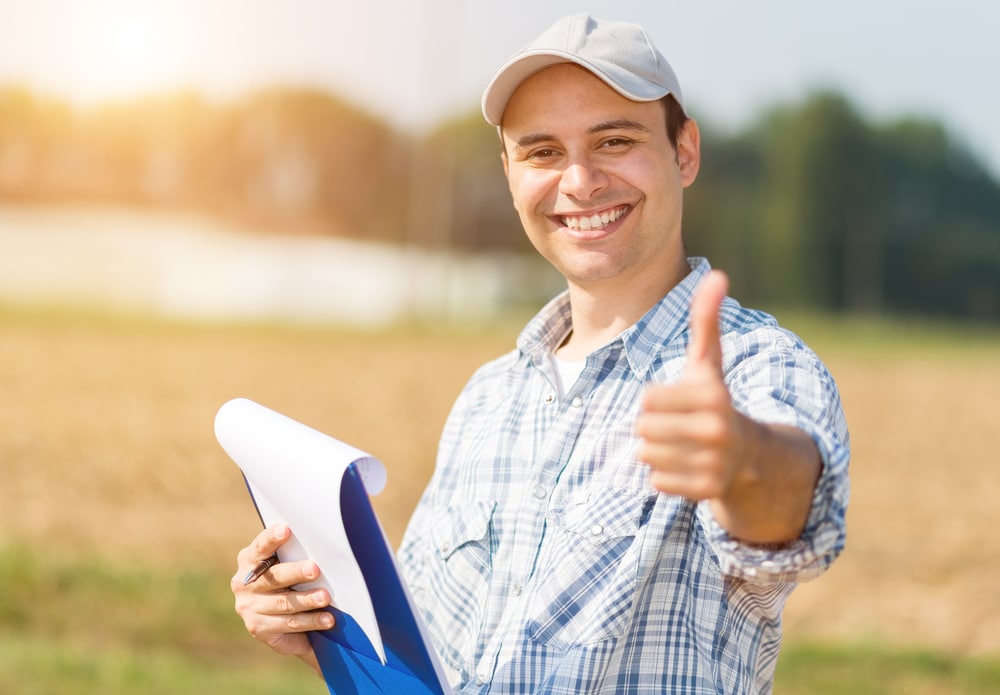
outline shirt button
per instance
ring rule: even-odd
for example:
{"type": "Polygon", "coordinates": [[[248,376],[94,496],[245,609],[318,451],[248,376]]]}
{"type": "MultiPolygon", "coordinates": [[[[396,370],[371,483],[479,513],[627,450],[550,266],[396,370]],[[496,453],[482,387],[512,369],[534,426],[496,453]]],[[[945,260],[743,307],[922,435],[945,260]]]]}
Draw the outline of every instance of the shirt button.
{"type": "Polygon", "coordinates": [[[532,492],[533,496],[539,499],[543,499],[547,496],[547,492],[545,488],[539,485],[534,488],[532,492]]]}
{"type": "Polygon", "coordinates": [[[521,583],[518,582],[513,585],[513,593],[518,596],[521,595],[522,591],[523,591],[523,587],[521,583]]]}
{"type": "Polygon", "coordinates": [[[582,397],[578,396],[572,400],[572,406],[578,408],[582,406],[584,401],[583,401],[582,397]]]}
{"type": "Polygon", "coordinates": [[[443,542],[439,550],[443,553],[448,553],[450,550],[450,543],[448,542],[443,542]]]}
{"type": "Polygon", "coordinates": [[[481,686],[485,684],[487,679],[485,675],[481,673],[479,673],[476,677],[476,683],[481,686]]]}
{"type": "Polygon", "coordinates": [[[555,402],[555,394],[553,393],[549,393],[545,395],[544,399],[544,403],[547,404],[551,404],[555,402]]]}
{"type": "Polygon", "coordinates": [[[597,524],[591,527],[590,532],[592,536],[598,536],[602,534],[604,529],[602,525],[597,524]]]}

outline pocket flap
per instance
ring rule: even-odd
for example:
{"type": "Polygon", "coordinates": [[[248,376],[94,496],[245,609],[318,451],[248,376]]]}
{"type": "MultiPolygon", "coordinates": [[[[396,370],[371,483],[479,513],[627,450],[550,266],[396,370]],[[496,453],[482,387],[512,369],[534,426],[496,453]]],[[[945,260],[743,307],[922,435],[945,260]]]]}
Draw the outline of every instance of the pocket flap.
{"type": "Polygon", "coordinates": [[[446,559],[462,546],[471,542],[483,542],[486,538],[492,516],[496,506],[496,501],[480,501],[462,505],[443,507],[435,510],[432,534],[435,550],[442,559],[446,559]]]}
{"type": "Polygon", "coordinates": [[[634,536],[655,500],[655,493],[643,490],[612,489],[578,502],[571,502],[564,507],[550,510],[548,517],[551,521],[564,530],[578,536],[599,542],[605,539],[634,536]]]}

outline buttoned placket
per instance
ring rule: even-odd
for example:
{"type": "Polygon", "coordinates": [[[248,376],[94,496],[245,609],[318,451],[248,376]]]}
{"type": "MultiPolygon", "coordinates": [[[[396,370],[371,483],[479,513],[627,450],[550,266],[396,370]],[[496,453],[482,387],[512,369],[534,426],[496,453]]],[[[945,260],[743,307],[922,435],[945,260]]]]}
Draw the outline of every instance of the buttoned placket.
{"type": "Polygon", "coordinates": [[[519,524],[518,535],[529,532],[533,535],[533,550],[530,557],[515,552],[507,585],[510,592],[504,605],[502,618],[486,646],[475,672],[475,682],[487,692],[509,630],[523,621],[523,601],[529,599],[531,592],[527,591],[541,548],[547,514],[556,484],[583,427],[586,399],[592,384],[584,382],[583,374],[570,391],[567,399],[560,401],[551,370],[541,370],[534,378],[545,378],[548,388],[542,390],[540,416],[549,420],[550,424],[544,435],[545,443],[538,458],[542,462],[531,481],[526,485],[519,512],[519,524]],[[529,517],[534,519],[533,529],[527,529],[529,517]],[[553,413],[544,412],[549,408],[555,409],[553,413]]]}

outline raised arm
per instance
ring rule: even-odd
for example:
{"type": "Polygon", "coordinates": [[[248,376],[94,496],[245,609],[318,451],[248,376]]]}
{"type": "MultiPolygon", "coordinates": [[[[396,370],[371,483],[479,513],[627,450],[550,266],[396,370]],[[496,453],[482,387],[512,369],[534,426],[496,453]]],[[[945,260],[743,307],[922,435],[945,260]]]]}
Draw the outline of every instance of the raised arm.
{"type": "Polygon", "coordinates": [[[757,422],[735,409],[723,378],[719,320],[720,308],[728,289],[728,279],[720,271],[713,271],[703,281],[692,300],[691,317],[692,338],[688,348],[688,362],[682,378],[678,383],[649,387],[644,397],[636,431],[641,439],[639,459],[651,466],[651,482],[658,490],[699,501],[708,499],[716,520],[732,537],[754,544],[782,543],[796,539],[802,532],[810,510],[814,488],[822,467],[821,457],[812,439],[800,429],[757,422]]]}

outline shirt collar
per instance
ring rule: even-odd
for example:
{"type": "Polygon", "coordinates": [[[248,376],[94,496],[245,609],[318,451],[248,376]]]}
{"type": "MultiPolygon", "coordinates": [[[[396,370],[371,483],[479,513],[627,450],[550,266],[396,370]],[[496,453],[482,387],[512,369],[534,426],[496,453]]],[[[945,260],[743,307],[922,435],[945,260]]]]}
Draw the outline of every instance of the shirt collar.
{"type": "Polygon", "coordinates": [[[572,325],[569,293],[567,289],[559,294],[543,307],[525,327],[520,334],[517,341],[517,346],[524,355],[535,357],[545,352],[554,352],[558,345],[567,335],[572,325]]]}
{"type": "MultiPolygon", "coordinates": [[[[688,323],[687,317],[694,292],[701,280],[712,269],[706,258],[694,257],[687,260],[692,270],[642,317],[636,323],[625,330],[612,342],[594,352],[601,353],[622,346],[632,371],[638,378],[643,378],[664,346],[686,329],[688,323]]],[[[534,359],[547,352],[554,352],[571,328],[572,324],[568,291],[564,291],[548,303],[524,328],[518,338],[517,345],[522,354],[534,359]]]]}

